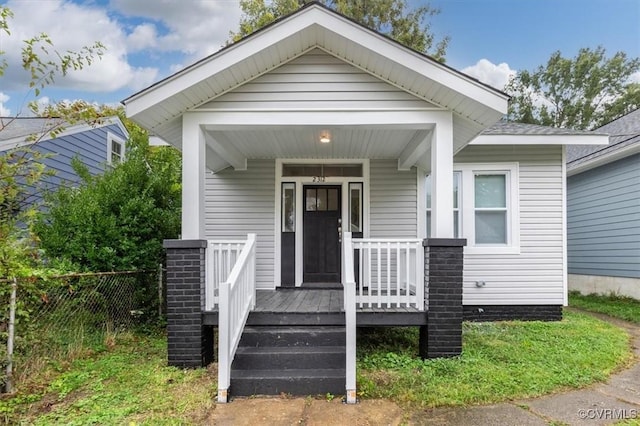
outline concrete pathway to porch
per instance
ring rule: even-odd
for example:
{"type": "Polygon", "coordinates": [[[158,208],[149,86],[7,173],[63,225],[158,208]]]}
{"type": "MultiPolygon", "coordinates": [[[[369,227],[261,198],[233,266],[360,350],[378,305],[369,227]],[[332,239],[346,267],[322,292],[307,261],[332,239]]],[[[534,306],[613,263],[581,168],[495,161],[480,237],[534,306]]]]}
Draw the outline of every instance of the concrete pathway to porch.
{"type": "Polygon", "coordinates": [[[520,400],[497,404],[462,408],[441,408],[412,412],[404,411],[392,402],[381,400],[365,400],[356,405],[344,405],[337,399],[332,400],[305,398],[236,398],[231,404],[217,405],[209,420],[209,424],[224,425],[301,425],[396,425],[403,424],[426,425],[537,425],[608,425],[622,421],[622,415],[640,422],[640,326],[598,315],[592,314],[627,330],[630,334],[637,361],[632,367],[612,376],[607,383],[594,385],[584,389],[551,395],[539,398],[520,400]]]}

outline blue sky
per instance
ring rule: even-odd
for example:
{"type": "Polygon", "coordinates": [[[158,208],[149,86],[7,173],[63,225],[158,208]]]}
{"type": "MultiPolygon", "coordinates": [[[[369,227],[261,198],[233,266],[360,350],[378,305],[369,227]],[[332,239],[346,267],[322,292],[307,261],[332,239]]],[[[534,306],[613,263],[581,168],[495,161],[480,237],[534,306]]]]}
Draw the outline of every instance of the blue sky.
{"type": "MultiPolygon", "coordinates": [[[[41,98],[42,102],[70,99],[82,99],[92,102],[114,104],[141,89],[187,65],[219,49],[237,26],[240,14],[238,0],[11,0],[0,2],[10,7],[16,15],[10,23],[12,36],[0,35],[0,49],[10,65],[5,75],[0,78],[0,115],[17,114],[34,95],[25,88],[26,76],[19,68],[21,40],[43,31],[49,34],[59,50],[78,49],[99,39],[108,49],[103,59],[88,69],[57,80],[55,85],[45,90],[41,98]]],[[[516,70],[533,68],[544,63],[555,49],[567,56],[574,56],[581,47],[605,46],[609,55],[621,50],[633,57],[640,57],[640,0],[432,0],[430,4],[441,9],[441,13],[431,20],[432,28],[438,36],[451,37],[446,63],[499,88],[516,70]]],[[[409,0],[413,4],[421,4],[420,0],[409,0]]],[[[640,73],[633,78],[640,80],[640,73]]]]}

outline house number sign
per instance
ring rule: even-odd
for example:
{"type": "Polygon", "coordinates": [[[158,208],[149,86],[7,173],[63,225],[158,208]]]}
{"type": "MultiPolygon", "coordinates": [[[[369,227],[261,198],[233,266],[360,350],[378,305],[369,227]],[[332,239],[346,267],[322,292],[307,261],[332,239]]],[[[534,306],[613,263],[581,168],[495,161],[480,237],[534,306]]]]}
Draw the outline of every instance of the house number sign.
{"type": "Polygon", "coordinates": [[[313,180],[314,183],[319,182],[325,182],[326,178],[323,176],[315,176],[314,175],[313,180]]]}

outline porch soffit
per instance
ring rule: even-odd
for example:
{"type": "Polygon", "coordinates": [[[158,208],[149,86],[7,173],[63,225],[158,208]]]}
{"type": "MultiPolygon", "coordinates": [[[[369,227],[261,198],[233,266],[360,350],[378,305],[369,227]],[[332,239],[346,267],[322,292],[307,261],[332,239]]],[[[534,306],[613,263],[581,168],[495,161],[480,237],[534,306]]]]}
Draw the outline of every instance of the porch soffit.
{"type": "MultiPolygon", "coordinates": [[[[256,33],[149,88],[123,101],[129,117],[173,145],[180,148],[182,135],[182,115],[212,101],[317,48],[386,83],[424,101],[426,107],[437,106],[454,112],[454,144],[461,147],[486,127],[496,121],[506,112],[507,96],[427,57],[410,50],[387,38],[358,25],[336,13],[318,5],[311,5],[265,29],[256,33]]],[[[335,112],[346,111],[334,107],[335,112]]]]}

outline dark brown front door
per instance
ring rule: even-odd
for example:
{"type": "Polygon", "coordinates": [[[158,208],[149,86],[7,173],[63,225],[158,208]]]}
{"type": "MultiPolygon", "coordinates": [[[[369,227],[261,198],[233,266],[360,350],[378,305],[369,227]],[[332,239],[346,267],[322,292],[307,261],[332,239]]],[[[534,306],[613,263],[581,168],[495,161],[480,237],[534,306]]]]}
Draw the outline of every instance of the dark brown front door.
{"type": "Polygon", "coordinates": [[[341,186],[304,186],[303,245],[303,282],[328,282],[337,283],[341,282],[341,238],[339,233],[341,213],[341,186]]]}

